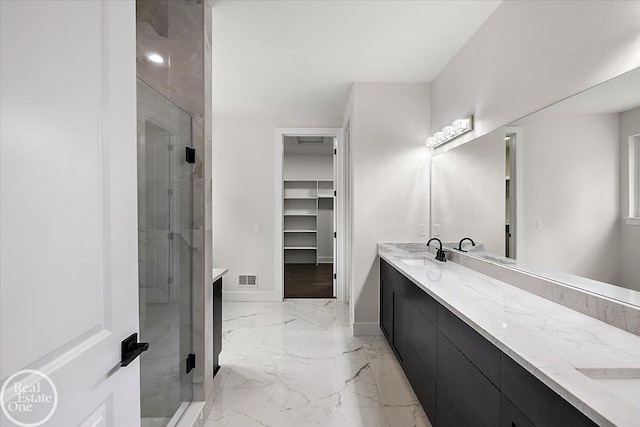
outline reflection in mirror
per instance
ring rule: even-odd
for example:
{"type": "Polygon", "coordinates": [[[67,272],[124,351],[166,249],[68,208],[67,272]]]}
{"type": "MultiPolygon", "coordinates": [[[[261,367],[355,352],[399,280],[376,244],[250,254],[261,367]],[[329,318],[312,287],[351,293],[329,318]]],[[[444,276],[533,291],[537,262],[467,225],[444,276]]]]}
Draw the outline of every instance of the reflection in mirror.
{"type": "Polygon", "coordinates": [[[635,141],[640,139],[640,69],[636,69],[455,148],[439,147],[432,158],[432,224],[444,242],[457,242],[461,237],[469,236],[483,244],[475,255],[509,264],[516,264],[520,268],[618,299],[624,299],[622,289],[595,282],[602,282],[640,291],[640,222],[633,219],[638,188],[638,156],[634,151],[635,141]]]}

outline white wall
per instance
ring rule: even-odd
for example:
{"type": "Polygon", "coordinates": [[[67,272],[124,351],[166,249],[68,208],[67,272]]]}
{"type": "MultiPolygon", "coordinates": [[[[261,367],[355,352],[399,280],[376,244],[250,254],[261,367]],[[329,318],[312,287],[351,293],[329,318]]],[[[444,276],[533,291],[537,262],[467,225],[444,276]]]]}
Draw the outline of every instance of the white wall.
{"type": "Polygon", "coordinates": [[[291,154],[285,153],[283,164],[283,179],[308,179],[329,180],[333,180],[333,155],[313,154],[291,154]]]}
{"type": "Polygon", "coordinates": [[[379,308],[379,264],[377,260],[377,242],[405,242],[426,241],[426,237],[418,237],[419,224],[428,224],[429,212],[429,160],[425,140],[429,132],[429,116],[430,88],[428,84],[390,83],[355,83],[345,121],[351,119],[353,191],[352,271],[354,331],[355,335],[379,334],[378,320],[379,308]]]}
{"type": "Polygon", "coordinates": [[[518,177],[522,179],[524,194],[520,195],[524,205],[522,232],[519,243],[523,245],[523,256],[518,256],[519,261],[547,267],[613,284],[619,284],[617,261],[620,247],[619,182],[619,114],[585,114],[573,115],[540,112],[517,122],[511,126],[521,126],[524,132],[523,151],[523,173],[518,177]],[[536,222],[541,221],[542,229],[537,229],[536,222]]]}
{"type": "Polygon", "coordinates": [[[214,115],[213,148],[214,245],[213,254],[215,266],[228,267],[230,272],[224,277],[224,298],[232,300],[273,300],[276,296],[274,255],[275,235],[275,203],[282,203],[275,199],[275,128],[286,127],[341,127],[343,118],[339,116],[301,115],[214,115]],[[237,287],[237,278],[240,273],[258,274],[258,287],[250,289],[237,287]],[[257,223],[261,225],[261,232],[255,232],[253,226],[257,223]]]}
{"type": "Polygon", "coordinates": [[[498,130],[479,138],[470,144],[466,144],[440,154],[435,154],[432,160],[432,226],[440,225],[440,239],[444,242],[457,242],[464,237],[470,237],[477,242],[482,242],[488,252],[504,255],[505,251],[505,165],[506,150],[505,143],[505,133],[498,130]]]}
{"type": "MultiPolygon", "coordinates": [[[[638,261],[638,254],[640,254],[640,226],[627,225],[622,222],[621,227],[619,276],[620,284],[626,287],[640,291],[640,264],[638,261]]],[[[629,173],[628,165],[629,163],[628,136],[640,134],[640,108],[639,108],[620,114],[620,179],[621,183],[620,188],[620,203],[621,217],[625,217],[629,215],[629,173]]]]}
{"type": "Polygon", "coordinates": [[[544,107],[632,69],[640,65],[640,1],[504,1],[432,82],[431,124],[433,130],[440,129],[455,119],[471,114],[475,115],[475,131],[460,138],[470,140],[544,107]]]}

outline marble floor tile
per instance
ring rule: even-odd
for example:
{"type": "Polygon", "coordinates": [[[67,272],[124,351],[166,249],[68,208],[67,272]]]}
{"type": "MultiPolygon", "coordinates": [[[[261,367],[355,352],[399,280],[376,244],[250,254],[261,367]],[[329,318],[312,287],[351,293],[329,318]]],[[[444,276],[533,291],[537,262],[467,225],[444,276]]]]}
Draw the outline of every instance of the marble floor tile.
{"type": "Polygon", "coordinates": [[[355,427],[359,426],[424,427],[431,425],[384,337],[353,337],[348,322],[348,305],[332,300],[289,300],[278,303],[225,302],[223,310],[223,350],[220,357],[221,369],[215,378],[218,389],[214,397],[213,408],[205,427],[230,426],[344,426],[355,427]]]}
{"type": "Polygon", "coordinates": [[[205,424],[205,427],[283,427],[287,426],[298,427],[354,427],[358,426],[377,427],[395,427],[388,419],[384,408],[327,408],[307,407],[282,411],[266,408],[239,410],[225,410],[221,413],[214,412],[205,424]]]}

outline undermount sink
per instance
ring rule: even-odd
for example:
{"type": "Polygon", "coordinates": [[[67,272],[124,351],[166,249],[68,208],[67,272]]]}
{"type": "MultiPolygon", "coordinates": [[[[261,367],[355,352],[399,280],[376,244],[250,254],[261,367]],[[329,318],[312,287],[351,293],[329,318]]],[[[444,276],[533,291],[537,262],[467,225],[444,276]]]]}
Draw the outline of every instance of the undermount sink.
{"type": "Polygon", "coordinates": [[[400,259],[400,263],[401,262],[408,265],[415,266],[429,265],[433,262],[432,261],[426,258],[410,258],[406,259],[400,259]]]}
{"type": "Polygon", "coordinates": [[[634,406],[640,410],[640,368],[623,368],[601,369],[583,369],[577,368],[576,370],[600,385],[616,396],[634,406]]]}

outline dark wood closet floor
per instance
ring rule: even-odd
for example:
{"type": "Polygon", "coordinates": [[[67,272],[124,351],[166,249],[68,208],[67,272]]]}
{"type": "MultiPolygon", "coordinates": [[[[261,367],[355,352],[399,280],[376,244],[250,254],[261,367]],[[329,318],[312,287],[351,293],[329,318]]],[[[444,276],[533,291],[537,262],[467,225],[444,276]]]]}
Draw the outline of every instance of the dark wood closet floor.
{"type": "Polygon", "coordinates": [[[333,286],[332,282],[333,268],[333,264],[284,264],[284,298],[333,298],[333,286]]]}

